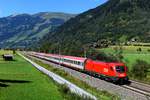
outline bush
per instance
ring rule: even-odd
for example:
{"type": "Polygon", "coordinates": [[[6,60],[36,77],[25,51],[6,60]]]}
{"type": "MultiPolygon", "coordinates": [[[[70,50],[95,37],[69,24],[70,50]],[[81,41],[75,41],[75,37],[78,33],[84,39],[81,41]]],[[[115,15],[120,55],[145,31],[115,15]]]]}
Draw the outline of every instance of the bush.
{"type": "Polygon", "coordinates": [[[118,60],[118,61],[122,61],[124,57],[123,57],[122,53],[123,55],[123,48],[119,43],[119,46],[114,47],[115,55],[118,60]]]}
{"type": "Polygon", "coordinates": [[[64,94],[66,94],[70,92],[70,90],[66,84],[62,85],[61,84],[61,89],[64,94]]]}
{"type": "Polygon", "coordinates": [[[62,92],[63,96],[65,96],[65,100],[67,99],[70,100],[92,100],[94,99],[84,96],[82,96],[78,94],[71,92],[67,85],[65,84],[61,84],[63,85],[59,85],[59,91],[62,92]]]}
{"type": "Polygon", "coordinates": [[[100,52],[94,51],[92,52],[87,54],[87,57],[94,60],[98,60],[108,62],[117,62],[120,60],[117,58],[118,57],[111,54],[107,54],[103,52],[100,52]]]}
{"type": "Polygon", "coordinates": [[[138,48],[137,51],[140,52],[143,50],[140,48],[138,48]]]}
{"type": "Polygon", "coordinates": [[[16,50],[13,50],[13,54],[16,54],[16,50]]]}
{"type": "Polygon", "coordinates": [[[142,79],[147,77],[148,70],[150,66],[150,64],[149,64],[145,61],[141,60],[137,60],[135,64],[134,64],[132,69],[131,72],[134,78],[142,79]]]}

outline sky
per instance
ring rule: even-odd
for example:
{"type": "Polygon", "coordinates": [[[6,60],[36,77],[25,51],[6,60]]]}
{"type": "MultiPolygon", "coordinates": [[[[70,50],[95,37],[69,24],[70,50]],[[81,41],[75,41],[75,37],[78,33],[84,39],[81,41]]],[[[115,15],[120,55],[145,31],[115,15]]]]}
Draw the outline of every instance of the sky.
{"type": "Polygon", "coordinates": [[[0,0],[0,17],[3,17],[8,16],[14,14],[18,14],[27,13],[32,14],[40,12],[63,12],[67,13],[78,14],[80,13],[96,7],[102,4],[108,0],[0,0]]]}

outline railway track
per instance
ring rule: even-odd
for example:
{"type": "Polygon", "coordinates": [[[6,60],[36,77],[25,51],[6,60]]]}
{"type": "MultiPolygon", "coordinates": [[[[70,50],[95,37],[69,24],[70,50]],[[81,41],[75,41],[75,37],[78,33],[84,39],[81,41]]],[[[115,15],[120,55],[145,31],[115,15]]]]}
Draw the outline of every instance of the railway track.
{"type": "Polygon", "coordinates": [[[150,95],[150,85],[142,83],[136,81],[130,80],[131,84],[127,85],[122,85],[122,87],[126,88],[139,93],[144,95],[149,98],[147,99],[149,99],[150,95]]]}
{"type": "Polygon", "coordinates": [[[138,82],[130,80],[131,82],[132,83],[128,86],[141,90],[142,91],[148,92],[146,94],[150,96],[150,85],[138,82]]]}
{"type": "MultiPolygon", "coordinates": [[[[129,94],[131,97],[132,99],[133,100],[150,100],[150,85],[144,84],[145,83],[141,83],[134,81],[130,80],[131,84],[125,85],[119,85],[121,86],[113,84],[105,81],[105,82],[102,80],[98,79],[91,76],[89,77],[92,77],[94,80],[95,78],[96,83],[94,83],[94,86],[92,82],[91,86],[92,85],[95,87],[99,89],[99,87],[101,90],[105,90],[105,89],[106,88],[102,89],[101,88],[104,88],[99,86],[101,85],[96,85],[102,82],[104,82],[105,85],[108,85],[106,84],[110,85],[110,87],[106,89],[106,90],[108,89],[108,91],[111,86],[112,86],[114,87],[113,92],[117,90],[119,90],[119,91],[124,88],[126,90],[123,90],[123,92],[127,92],[127,97],[129,94]],[[130,94],[131,90],[132,91],[131,95],[130,94]],[[133,95],[133,99],[132,97],[133,95]],[[120,87],[122,88],[119,88],[120,87]]],[[[66,69],[70,71],[68,71],[69,73],[72,72],[72,69],[68,69],[69,68],[64,67],[65,71],[66,69]]],[[[126,98],[124,94],[123,93],[121,94],[117,92],[119,94],[124,97],[123,98],[123,99],[126,98]]],[[[42,59],[40,60],[48,63],[47,59],[46,61],[43,60],[45,59],[42,59]]],[[[39,59],[39,58],[40,57],[36,58],[39,59]]],[[[74,69],[75,73],[76,71],[74,69]]],[[[77,72],[77,73],[81,73],[79,72],[77,72]]],[[[127,100],[129,99],[124,99],[127,100]]]]}
{"type": "Polygon", "coordinates": [[[147,91],[143,89],[135,87],[136,86],[132,86],[128,85],[130,86],[126,85],[121,86],[127,89],[129,89],[138,93],[145,95],[146,97],[150,97],[150,92],[147,91]]]}
{"type": "Polygon", "coordinates": [[[148,92],[149,91],[150,92],[150,85],[148,84],[143,83],[131,80],[130,81],[132,84],[141,85],[145,87],[149,88],[148,92]]]}

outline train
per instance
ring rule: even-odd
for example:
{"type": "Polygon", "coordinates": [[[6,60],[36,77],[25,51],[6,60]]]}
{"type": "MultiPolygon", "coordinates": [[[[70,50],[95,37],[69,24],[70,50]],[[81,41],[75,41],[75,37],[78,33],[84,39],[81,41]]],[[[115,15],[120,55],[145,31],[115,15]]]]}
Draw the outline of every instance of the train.
{"type": "Polygon", "coordinates": [[[44,53],[32,52],[32,56],[34,56],[50,61],[58,64],[63,65],[70,68],[87,73],[94,76],[98,77],[105,80],[115,82],[115,83],[117,82],[121,83],[119,82],[127,82],[129,79],[127,73],[127,67],[124,63],[118,62],[107,62],[97,61],[87,58],[71,56],[62,55],[54,54],[48,54],[44,53]]]}

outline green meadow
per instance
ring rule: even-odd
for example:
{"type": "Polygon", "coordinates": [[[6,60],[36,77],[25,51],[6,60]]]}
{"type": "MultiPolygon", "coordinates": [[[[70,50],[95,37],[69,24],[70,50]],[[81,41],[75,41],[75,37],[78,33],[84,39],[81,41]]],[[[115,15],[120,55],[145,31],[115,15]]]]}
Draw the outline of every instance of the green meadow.
{"type": "MultiPolygon", "coordinates": [[[[130,69],[131,68],[133,64],[134,64],[137,59],[143,60],[148,62],[149,64],[150,62],[150,50],[149,52],[150,48],[150,47],[138,46],[122,46],[122,51],[124,52],[122,52],[124,59],[123,60],[127,65],[130,69]],[[141,48],[141,51],[138,51],[139,48],[141,48]]],[[[99,49],[97,50],[102,51],[108,54],[115,54],[116,52],[116,46],[112,46],[108,48],[99,49]]]]}
{"type": "MultiPolygon", "coordinates": [[[[150,50],[149,52],[150,48],[149,46],[121,46],[123,51],[123,54],[150,54],[150,50]],[[138,49],[141,48],[141,51],[136,50],[138,49]]],[[[115,48],[120,47],[118,46],[111,46],[107,48],[98,49],[98,50],[103,51],[105,51],[107,53],[115,53],[115,48]]]]}
{"type": "Polygon", "coordinates": [[[14,52],[10,50],[0,50],[0,55],[7,54],[12,54],[14,52]]]}
{"type": "MultiPolygon", "coordinates": [[[[63,100],[64,98],[59,90],[60,87],[51,79],[46,76],[37,70],[30,64],[24,60],[24,59],[17,55],[14,55],[14,61],[3,61],[2,57],[0,56],[0,100],[63,100]]],[[[11,51],[0,51],[0,55],[5,54],[12,53],[11,51]]]]}

